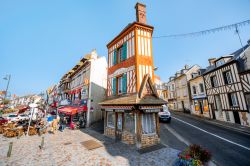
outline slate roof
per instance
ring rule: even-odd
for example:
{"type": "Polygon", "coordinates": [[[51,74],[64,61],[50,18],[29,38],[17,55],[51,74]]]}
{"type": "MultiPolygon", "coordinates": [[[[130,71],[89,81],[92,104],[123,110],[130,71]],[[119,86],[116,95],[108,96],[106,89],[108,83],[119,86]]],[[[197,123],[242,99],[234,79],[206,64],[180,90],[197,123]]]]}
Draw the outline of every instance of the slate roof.
{"type": "MultiPolygon", "coordinates": [[[[224,64],[217,67],[215,65],[209,66],[207,67],[205,72],[203,73],[204,75],[219,68],[223,66],[225,66],[234,61],[238,63],[240,65],[238,65],[240,68],[240,72],[244,70],[243,60],[240,56],[243,52],[244,50],[248,49],[249,46],[250,48],[250,44],[246,44],[243,48],[241,48],[230,54],[231,56],[232,54],[232,58],[229,60],[224,64]]],[[[218,58],[217,60],[221,58],[223,57],[218,58]]]]}

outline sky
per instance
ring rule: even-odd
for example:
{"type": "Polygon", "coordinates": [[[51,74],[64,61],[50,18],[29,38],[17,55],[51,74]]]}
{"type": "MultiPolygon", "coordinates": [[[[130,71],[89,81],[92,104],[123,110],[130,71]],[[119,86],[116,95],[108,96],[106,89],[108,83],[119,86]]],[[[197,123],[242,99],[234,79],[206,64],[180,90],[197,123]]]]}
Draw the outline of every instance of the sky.
{"type": "MultiPolygon", "coordinates": [[[[100,56],[107,56],[107,51],[106,44],[114,38],[129,23],[135,21],[135,8],[136,0],[108,0],[104,1],[94,0],[76,0],[72,1],[64,0],[35,0],[0,0],[0,90],[6,90],[7,81],[2,79],[7,74],[11,74],[11,78],[9,88],[11,94],[23,95],[42,92],[52,85],[58,83],[61,77],[68,71],[79,61],[81,57],[95,49],[100,56]]],[[[166,35],[194,32],[218,27],[243,21],[250,19],[250,0],[156,0],[152,1],[148,0],[139,1],[147,5],[147,24],[154,26],[154,37],[166,35]]],[[[241,47],[238,37],[232,28],[232,30],[196,37],[172,38],[153,38],[153,48],[154,64],[158,69],[155,74],[159,75],[162,81],[167,82],[169,77],[179,70],[186,64],[192,65],[197,64],[204,68],[208,66],[208,58],[221,56],[230,54],[241,47]]],[[[244,45],[250,37],[250,25],[238,29],[244,45]]]]}

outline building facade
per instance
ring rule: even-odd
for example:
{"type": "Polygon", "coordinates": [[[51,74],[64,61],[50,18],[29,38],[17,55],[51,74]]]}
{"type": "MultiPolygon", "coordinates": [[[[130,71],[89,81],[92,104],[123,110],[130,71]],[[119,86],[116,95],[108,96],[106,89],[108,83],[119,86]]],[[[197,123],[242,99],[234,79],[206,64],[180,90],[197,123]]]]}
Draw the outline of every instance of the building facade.
{"type": "Polygon", "coordinates": [[[107,45],[108,51],[108,60],[107,93],[107,100],[101,103],[103,109],[105,113],[104,134],[108,136],[124,142],[128,144],[135,144],[137,148],[144,148],[159,143],[160,138],[159,135],[159,122],[157,114],[160,110],[165,101],[159,98],[157,91],[154,85],[154,71],[152,47],[152,39],[153,27],[146,24],[146,6],[137,2],[136,7],[136,13],[137,21],[130,24],[117,36],[107,45]]]}
{"type": "Polygon", "coordinates": [[[175,83],[176,94],[177,110],[180,111],[191,111],[191,97],[189,85],[189,81],[192,77],[192,73],[196,72],[201,68],[197,65],[193,65],[195,66],[190,67],[187,65],[185,65],[183,69],[180,71],[176,73],[174,81],[175,83]]]}
{"type": "Polygon", "coordinates": [[[209,118],[210,118],[210,114],[208,106],[208,102],[207,99],[205,86],[203,77],[202,75],[205,70],[206,69],[201,69],[196,72],[192,73],[192,79],[189,80],[189,84],[190,88],[192,102],[191,103],[191,113],[195,115],[202,116],[209,118]]]}
{"type": "Polygon", "coordinates": [[[249,49],[249,42],[245,47],[238,50],[230,55],[221,57],[217,59],[210,59],[210,65],[207,69],[203,76],[204,78],[210,111],[213,118],[223,121],[249,126],[250,121],[249,110],[249,91],[250,85],[248,80],[249,74],[249,62],[250,58],[249,49]]]}
{"type": "Polygon", "coordinates": [[[168,101],[167,99],[168,103],[168,108],[172,110],[177,110],[177,103],[176,96],[175,81],[174,82],[175,77],[173,76],[169,78],[169,82],[167,83],[168,91],[168,101]]]}
{"type": "Polygon", "coordinates": [[[99,120],[103,117],[101,109],[98,103],[102,101],[106,98],[106,94],[107,80],[106,78],[107,74],[107,62],[105,57],[99,57],[94,49],[92,52],[86,55],[67,73],[63,76],[61,80],[59,85],[60,93],[60,98],[61,104],[67,100],[72,104],[80,103],[81,105],[85,105],[87,121],[87,126],[94,122],[99,120]]]}

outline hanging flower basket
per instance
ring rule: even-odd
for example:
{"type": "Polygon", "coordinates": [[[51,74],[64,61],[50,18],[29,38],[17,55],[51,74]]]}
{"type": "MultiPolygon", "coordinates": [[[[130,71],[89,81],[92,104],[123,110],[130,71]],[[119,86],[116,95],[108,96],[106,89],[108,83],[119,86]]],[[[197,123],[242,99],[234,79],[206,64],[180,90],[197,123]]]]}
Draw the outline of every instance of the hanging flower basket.
{"type": "Polygon", "coordinates": [[[209,152],[205,149],[200,146],[201,145],[197,145],[193,144],[195,145],[190,145],[189,147],[178,154],[178,157],[173,165],[174,166],[206,166],[209,161],[210,161],[212,156],[210,152],[209,152]]]}

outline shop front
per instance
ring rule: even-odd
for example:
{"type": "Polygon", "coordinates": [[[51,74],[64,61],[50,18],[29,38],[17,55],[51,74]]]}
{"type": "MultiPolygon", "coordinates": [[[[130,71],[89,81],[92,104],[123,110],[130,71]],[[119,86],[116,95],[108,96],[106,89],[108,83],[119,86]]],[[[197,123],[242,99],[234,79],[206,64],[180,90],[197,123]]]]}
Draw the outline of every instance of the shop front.
{"type": "Polygon", "coordinates": [[[201,116],[210,117],[209,112],[208,102],[206,97],[194,97],[193,100],[193,113],[199,116],[201,116]]]}
{"type": "Polygon", "coordinates": [[[153,85],[146,80],[150,77],[147,76],[143,83],[142,83],[140,92],[132,95],[117,98],[104,101],[105,102],[100,103],[103,111],[104,111],[104,134],[115,139],[123,142],[129,144],[134,144],[139,149],[151,146],[159,143],[160,139],[160,126],[158,117],[158,113],[162,109],[162,105],[167,103],[161,99],[160,99],[153,85]]]}
{"type": "Polygon", "coordinates": [[[62,118],[66,117],[67,123],[66,125],[72,129],[83,128],[86,126],[86,116],[87,108],[83,106],[82,107],[78,106],[79,107],[71,106],[65,106],[58,109],[58,113],[60,117],[61,118],[62,118]]]}

